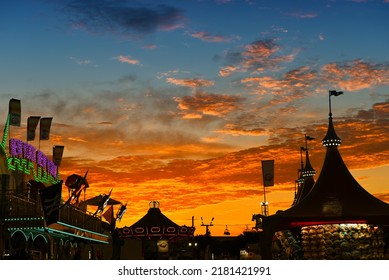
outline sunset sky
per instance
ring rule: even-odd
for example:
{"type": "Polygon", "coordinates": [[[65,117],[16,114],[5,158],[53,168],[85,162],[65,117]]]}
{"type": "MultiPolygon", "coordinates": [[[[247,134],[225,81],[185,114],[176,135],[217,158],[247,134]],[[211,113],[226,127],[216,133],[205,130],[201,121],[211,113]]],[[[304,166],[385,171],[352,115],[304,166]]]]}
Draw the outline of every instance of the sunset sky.
{"type": "MultiPolygon", "coordinates": [[[[12,127],[11,136],[25,140],[27,116],[53,117],[50,140],[40,142],[41,150],[51,156],[53,145],[65,145],[64,156],[60,168],[62,180],[74,173],[82,175],[88,170],[87,198],[112,191],[112,198],[128,204],[127,212],[118,226],[130,226],[146,213],[149,201],[158,200],[163,213],[179,225],[190,225],[194,215],[197,234],[205,234],[200,218],[207,224],[214,217],[213,235],[222,235],[227,225],[233,236],[252,226],[251,215],[260,212],[260,203],[263,199],[261,160],[275,159],[275,185],[266,189],[271,213],[291,206],[305,133],[316,139],[309,142],[311,163],[319,175],[325,153],[321,141],[326,132],[328,121],[328,91],[334,89],[345,93],[332,99],[335,129],[342,141],[339,150],[351,172],[364,188],[389,203],[389,0],[335,0],[297,1],[221,0],[163,1],[87,0],[1,0],[0,5],[0,84],[2,128],[7,116],[9,98],[21,99],[22,108],[22,127],[12,127]]],[[[30,144],[39,146],[37,139],[30,144]]]]}

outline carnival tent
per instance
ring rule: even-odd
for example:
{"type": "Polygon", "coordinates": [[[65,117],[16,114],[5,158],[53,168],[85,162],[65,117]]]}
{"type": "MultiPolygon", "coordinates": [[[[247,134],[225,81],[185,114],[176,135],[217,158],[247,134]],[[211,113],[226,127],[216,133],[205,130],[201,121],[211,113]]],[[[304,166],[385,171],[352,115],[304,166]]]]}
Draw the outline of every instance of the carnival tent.
{"type": "Polygon", "coordinates": [[[338,147],[342,140],[337,136],[334,128],[331,111],[329,117],[329,123],[327,133],[322,142],[327,149],[323,165],[319,177],[309,193],[300,201],[285,211],[279,211],[275,214],[267,217],[262,217],[264,238],[263,246],[263,258],[271,258],[271,240],[275,232],[277,231],[312,225],[346,223],[358,223],[384,225],[389,225],[389,204],[380,200],[368,192],[357,182],[348,169],[341,156],[338,147]]]}

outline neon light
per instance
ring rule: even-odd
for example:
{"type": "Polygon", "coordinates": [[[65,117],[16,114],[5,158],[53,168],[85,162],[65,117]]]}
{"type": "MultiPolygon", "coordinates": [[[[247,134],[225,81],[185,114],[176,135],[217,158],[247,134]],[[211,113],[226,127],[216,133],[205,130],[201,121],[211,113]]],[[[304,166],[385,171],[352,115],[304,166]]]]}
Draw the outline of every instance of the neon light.
{"type": "Polygon", "coordinates": [[[36,181],[48,183],[51,181],[55,182],[58,175],[58,169],[54,162],[49,159],[42,151],[36,149],[31,145],[18,139],[10,139],[10,145],[9,149],[11,158],[8,158],[8,168],[14,171],[17,169],[29,175],[31,174],[31,170],[33,170],[34,178],[36,181]],[[36,169],[35,167],[33,163],[36,163],[36,169]],[[51,174],[53,178],[49,178],[51,174]]]}
{"type": "Polygon", "coordinates": [[[109,244],[109,242],[101,240],[90,238],[74,234],[67,232],[62,231],[50,228],[47,228],[48,232],[54,233],[58,233],[70,236],[77,237],[83,239],[89,240],[102,243],[107,244],[109,244]]]}
{"type": "MultiPolygon", "coordinates": [[[[57,224],[58,224],[72,228],[78,230],[93,234],[98,235],[103,237],[107,237],[109,236],[96,232],[92,231],[82,228],[75,226],[65,223],[58,221],[57,224]]],[[[51,229],[53,228],[48,228],[51,229]]]]}
{"type": "MultiPolygon", "coordinates": [[[[46,229],[50,232],[54,233],[58,233],[71,236],[93,241],[108,244],[109,242],[97,239],[87,237],[75,234],[68,232],[55,229],[46,227],[46,229]]],[[[80,229],[80,230],[102,236],[103,237],[108,238],[108,236],[94,232],[88,231],[84,229],[80,229]]],[[[76,228],[78,227],[71,226],[67,224],[63,223],[60,224],[65,225],[71,227],[76,228]]]]}

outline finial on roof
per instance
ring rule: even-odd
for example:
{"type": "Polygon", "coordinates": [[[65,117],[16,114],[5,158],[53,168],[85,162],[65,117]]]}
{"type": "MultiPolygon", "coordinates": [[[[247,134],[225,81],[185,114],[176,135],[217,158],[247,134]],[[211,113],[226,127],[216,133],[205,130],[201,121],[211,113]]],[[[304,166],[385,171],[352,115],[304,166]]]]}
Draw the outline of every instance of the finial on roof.
{"type": "Polygon", "coordinates": [[[342,94],[343,94],[343,92],[334,90],[329,90],[329,114],[330,118],[332,117],[331,104],[331,96],[338,96],[342,94]]]}
{"type": "Polygon", "coordinates": [[[341,140],[337,135],[334,128],[332,119],[331,102],[331,96],[338,96],[342,94],[343,94],[343,92],[339,92],[334,90],[330,90],[329,93],[329,123],[327,133],[325,137],[323,138],[322,142],[323,146],[327,147],[330,146],[338,146],[341,144],[341,140]]]}
{"type": "Polygon", "coordinates": [[[308,150],[306,150],[306,163],[303,171],[302,174],[303,177],[313,176],[317,173],[316,172],[313,168],[310,162],[309,157],[308,150]]]}
{"type": "Polygon", "coordinates": [[[307,142],[316,139],[310,136],[306,135],[305,136],[305,148],[302,149],[306,152],[306,161],[304,169],[303,167],[302,176],[304,177],[313,176],[317,173],[316,172],[313,168],[310,162],[309,157],[308,148],[308,144],[307,142]]]}
{"type": "Polygon", "coordinates": [[[149,204],[149,208],[159,208],[160,203],[157,201],[151,201],[149,204]]]}

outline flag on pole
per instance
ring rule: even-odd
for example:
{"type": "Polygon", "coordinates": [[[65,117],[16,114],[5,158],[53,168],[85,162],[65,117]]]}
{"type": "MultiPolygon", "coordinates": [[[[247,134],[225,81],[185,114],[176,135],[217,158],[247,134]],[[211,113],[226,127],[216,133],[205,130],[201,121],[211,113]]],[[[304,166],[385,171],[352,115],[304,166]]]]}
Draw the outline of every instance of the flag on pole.
{"type": "Polygon", "coordinates": [[[10,122],[9,124],[13,126],[21,126],[21,104],[20,100],[16,99],[11,99],[9,102],[9,108],[10,122]]]}
{"type": "Polygon", "coordinates": [[[63,181],[61,180],[60,182],[45,188],[44,189],[40,191],[41,199],[42,206],[45,220],[46,222],[46,226],[47,226],[54,223],[58,221],[60,208],[62,189],[62,185],[63,181]]]}
{"type": "Polygon", "coordinates": [[[56,166],[60,166],[60,162],[61,164],[64,148],[64,146],[59,146],[57,145],[53,147],[53,161],[56,166]]]}
{"type": "Polygon", "coordinates": [[[49,140],[49,139],[51,124],[53,118],[51,117],[40,118],[40,140],[49,140]]]}
{"type": "Polygon", "coordinates": [[[126,209],[127,203],[124,205],[122,204],[119,209],[117,215],[116,220],[119,221],[121,220],[123,216],[126,211],[126,209]]]}
{"type": "Polygon", "coordinates": [[[335,90],[330,90],[329,92],[330,96],[338,96],[342,94],[344,93],[340,91],[339,92],[335,90]]]}
{"type": "Polygon", "coordinates": [[[263,183],[264,187],[274,186],[274,160],[262,160],[262,167],[263,183]]]}
{"type": "Polygon", "coordinates": [[[307,136],[306,134],[305,139],[309,141],[312,140],[316,139],[310,136],[307,136]]]}
{"type": "Polygon", "coordinates": [[[31,141],[35,140],[36,132],[36,128],[39,122],[40,118],[40,116],[29,116],[27,120],[27,141],[31,141]]]}

